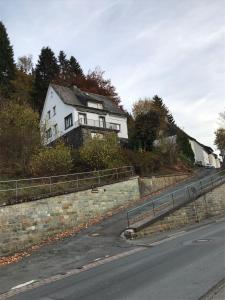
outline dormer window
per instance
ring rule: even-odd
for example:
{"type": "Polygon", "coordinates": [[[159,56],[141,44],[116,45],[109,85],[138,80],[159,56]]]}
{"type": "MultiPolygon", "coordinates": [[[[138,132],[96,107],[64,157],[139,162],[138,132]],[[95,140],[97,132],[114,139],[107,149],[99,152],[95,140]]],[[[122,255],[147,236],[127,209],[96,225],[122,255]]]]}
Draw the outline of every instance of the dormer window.
{"type": "Polygon", "coordinates": [[[94,102],[88,101],[88,107],[90,107],[98,109],[103,109],[103,107],[102,103],[96,102],[94,102]]]}

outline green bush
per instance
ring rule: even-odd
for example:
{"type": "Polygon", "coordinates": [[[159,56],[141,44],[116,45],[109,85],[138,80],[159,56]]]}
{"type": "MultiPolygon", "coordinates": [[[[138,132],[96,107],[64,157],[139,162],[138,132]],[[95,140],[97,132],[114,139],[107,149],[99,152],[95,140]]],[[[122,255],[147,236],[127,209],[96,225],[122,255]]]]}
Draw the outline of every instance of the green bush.
{"type": "Polygon", "coordinates": [[[30,163],[30,168],[32,175],[39,176],[47,176],[54,175],[63,174],[69,173],[72,168],[72,161],[71,152],[69,147],[64,145],[62,142],[58,142],[54,147],[49,147],[41,148],[38,153],[32,156],[30,163]]]}
{"type": "Polygon", "coordinates": [[[124,160],[122,155],[120,146],[118,142],[117,136],[114,134],[107,134],[102,138],[97,136],[93,138],[88,139],[86,143],[80,148],[80,155],[81,159],[87,163],[90,168],[96,170],[110,168],[118,167],[124,165],[124,160]]]}
{"type": "Polygon", "coordinates": [[[133,151],[128,149],[124,149],[123,152],[124,158],[127,163],[128,164],[134,166],[135,170],[136,173],[142,176],[147,176],[152,174],[158,171],[161,167],[163,163],[162,162],[161,156],[159,153],[155,152],[143,151],[144,152],[137,151],[133,151]]]}

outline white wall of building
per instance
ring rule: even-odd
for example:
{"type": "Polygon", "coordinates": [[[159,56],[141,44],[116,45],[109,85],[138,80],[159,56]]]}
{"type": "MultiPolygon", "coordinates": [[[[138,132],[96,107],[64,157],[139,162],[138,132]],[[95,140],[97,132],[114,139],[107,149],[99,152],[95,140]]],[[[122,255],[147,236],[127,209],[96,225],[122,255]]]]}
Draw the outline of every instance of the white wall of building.
{"type": "Polygon", "coordinates": [[[209,162],[213,167],[217,168],[216,158],[215,157],[213,153],[209,154],[209,162]]]}
{"type": "Polygon", "coordinates": [[[190,143],[193,151],[194,153],[195,158],[195,162],[201,162],[203,166],[206,166],[206,164],[209,164],[209,158],[208,153],[204,150],[202,146],[200,146],[197,142],[193,140],[189,140],[190,143]]]}
{"type": "MultiPolygon", "coordinates": [[[[65,104],[60,98],[53,88],[49,86],[41,118],[41,124],[47,132],[48,128],[52,128],[52,137],[47,140],[45,138],[45,145],[51,142],[70,131],[76,127],[76,123],[79,117],[79,113],[85,113],[87,120],[91,120],[96,121],[96,124],[98,124],[100,114],[90,112],[82,111],[70,105],[65,104]],[[73,126],[65,130],[65,117],[70,114],[72,114],[73,118],[73,126]],[[54,127],[57,123],[58,132],[56,135],[54,131],[54,127]],[[56,114],[54,116],[53,110],[54,106],[56,110],[56,114]],[[48,114],[49,110],[51,115],[49,120],[48,114]]],[[[127,123],[127,118],[125,117],[114,115],[108,114],[102,114],[103,117],[105,117],[105,121],[109,123],[120,124],[120,132],[118,132],[118,138],[128,138],[127,123]]]]}
{"type": "Polygon", "coordinates": [[[220,168],[221,167],[221,163],[219,159],[218,158],[214,159],[216,160],[216,168],[220,168]]]}
{"type": "Polygon", "coordinates": [[[48,139],[49,140],[44,142],[47,144],[53,141],[64,134],[68,131],[74,128],[74,122],[77,118],[77,113],[74,107],[64,104],[63,102],[58,95],[51,86],[50,86],[47,93],[46,99],[41,118],[41,125],[43,125],[46,131],[50,128],[52,128],[52,138],[48,139]],[[64,118],[70,114],[72,113],[73,117],[73,126],[66,130],[65,129],[65,125],[64,118]],[[58,128],[58,132],[55,136],[53,128],[56,123],[58,128]],[[54,105],[56,108],[56,113],[57,114],[53,115],[53,109],[54,105]],[[50,120],[48,117],[48,111],[50,111],[51,115],[51,116],[50,120]]]}

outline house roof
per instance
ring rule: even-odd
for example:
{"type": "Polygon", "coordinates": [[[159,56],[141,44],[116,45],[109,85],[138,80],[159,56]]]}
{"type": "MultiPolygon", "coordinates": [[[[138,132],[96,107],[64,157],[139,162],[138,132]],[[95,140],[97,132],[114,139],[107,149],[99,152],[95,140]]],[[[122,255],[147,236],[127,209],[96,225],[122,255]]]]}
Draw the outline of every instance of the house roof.
{"type": "Polygon", "coordinates": [[[87,107],[87,102],[90,101],[95,102],[102,103],[103,107],[103,111],[104,110],[113,114],[125,115],[125,112],[119,107],[109,98],[105,96],[99,95],[92,93],[82,91],[78,88],[75,86],[71,87],[71,88],[54,84],[51,84],[52,88],[53,88],[64,103],[68,105],[77,106],[87,107]]]}

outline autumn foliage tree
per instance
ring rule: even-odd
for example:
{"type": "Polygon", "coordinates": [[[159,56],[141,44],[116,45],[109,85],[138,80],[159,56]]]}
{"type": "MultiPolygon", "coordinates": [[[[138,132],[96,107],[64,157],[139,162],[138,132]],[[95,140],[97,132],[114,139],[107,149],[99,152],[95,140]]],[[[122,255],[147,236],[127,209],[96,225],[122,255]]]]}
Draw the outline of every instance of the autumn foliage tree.
{"type": "Polygon", "coordinates": [[[42,147],[31,157],[30,162],[30,170],[32,175],[37,176],[48,176],[58,174],[67,174],[69,173],[71,169],[73,164],[71,155],[71,151],[69,147],[65,145],[62,141],[60,141],[53,147],[42,147]]]}
{"type": "Polygon", "coordinates": [[[0,166],[1,172],[11,175],[16,175],[27,174],[29,166],[28,167],[30,158],[36,150],[40,147],[41,143],[39,125],[39,118],[38,114],[33,111],[29,106],[25,105],[21,105],[11,102],[3,106],[0,111],[0,166]]]}
{"type": "Polygon", "coordinates": [[[81,147],[80,151],[80,155],[83,160],[87,162],[91,169],[99,170],[100,169],[117,167],[123,165],[123,160],[120,145],[119,147],[117,136],[114,134],[105,134],[104,138],[97,136],[93,138],[91,138],[81,147]]]}

